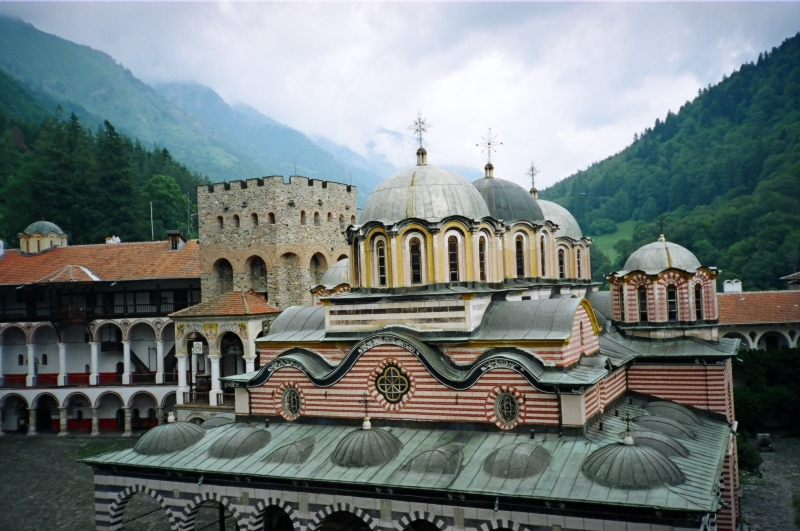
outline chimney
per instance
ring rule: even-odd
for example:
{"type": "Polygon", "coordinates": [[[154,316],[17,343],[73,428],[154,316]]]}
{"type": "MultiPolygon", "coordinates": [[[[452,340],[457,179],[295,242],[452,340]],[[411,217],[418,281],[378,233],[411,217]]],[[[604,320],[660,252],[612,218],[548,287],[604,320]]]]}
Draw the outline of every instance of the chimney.
{"type": "Polygon", "coordinates": [[[166,232],[168,236],[169,242],[169,250],[173,250],[176,251],[181,249],[185,244],[187,240],[180,230],[167,230],[166,232]]]}

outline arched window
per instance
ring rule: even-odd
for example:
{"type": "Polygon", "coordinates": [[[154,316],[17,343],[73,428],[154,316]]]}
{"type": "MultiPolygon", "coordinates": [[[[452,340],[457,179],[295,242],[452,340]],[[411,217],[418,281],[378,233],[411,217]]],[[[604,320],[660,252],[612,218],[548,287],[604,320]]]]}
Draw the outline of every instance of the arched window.
{"type": "Polygon", "coordinates": [[[696,320],[703,320],[703,291],[701,285],[695,285],[694,296],[695,306],[696,320]]]}
{"type": "Polygon", "coordinates": [[[546,250],[545,252],[546,244],[546,240],[543,235],[540,239],[540,250],[541,270],[540,277],[546,277],[546,250]]]}
{"type": "Polygon", "coordinates": [[[233,217],[234,227],[237,228],[240,226],[240,219],[238,215],[234,215],[233,217]]]}
{"type": "Polygon", "coordinates": [[[327,215],[327,222],[331,222],[332,220],[332,213],[329,212],[327,215]]]}
{"type": "Polygon", "coordinates": [[[301,211],[300,216],[300,221],[301,225],[307,224],[306,223],[306,215],[305,211],[301,211]]]}
{"type": "Polygon", "coordinates": [[[252,213],[251,216],[251,222],[253,226],[258,226],[259,220],[258,221],[258,216],[256,213],[252,213]]]}
{"type": "Polygon", "coordinates": [[[356,222],[356,217],[355,215],[351,215],[350,222],[350,224],[354,225],[356,222]]]}
{"type": "Polygon", "coordinates": [[[379,240],[376,244],[376,246],[377,278],[379,286],[386,286],[387,282],[386,261],[386,250],[384,240],[379,240]]]}
{"type": "Polygon", "coordinates": [[[340,230],[344,230],[346,227],[345,228],[344,216],[340,214],[339,217],[339,226],[340,230]]]}
{"type": "Polygon", "coordinates": [[[678,319],[678,300],[677,289],[675,285],[671,285],[667,287],[667,313],[668,321],[672,322],[676,322],[678,319]]]}
{"type": "Polygon", "coordinates": [[[479,281],[485,282],[487,278],[486,271],[486,238],[482,236],[479,239],[478,253],[479,255],[479,281]]]}
{"type": "Polygon", "coordinates": [[[648,309],[647,292],[645,286],[640,286],[637,290],[638,309],[640,322],[648,322],[648,309]]]}
{"type": "Polygon", "coordinates": [[[624,286],[619,287],[619,297],[620,317],[620,321],[625,321],[625,293],[624,286]]]}
{"type": "Polygon", "coordinates": [[[89,364],[85,364],[84,371],[85,374],[90,374],[90,366],[89,364]]]}
{"type": "Polygon", "coordinates": [[[270,212],[268,215],[268,220],[269,224],[275,224],[275,214],[270,212]]]}
{"type": "Polygon", "coordinates": [[[356,285],[360,285],[360,257],[359,242],[355,240],[353,248],[353,263],[352,261],[354,276],[354,280],[356,285]]]}
{"type": "Polygon", "coordinates": [[[37,248],[37,252],[40,252],[41,250],[41,241],[39,240],[36,241],[37,248]]]}
{"type": "Polygon", "coordinates": [[[83,411],[79,409],[75,411],[75,419],[78,420],[83,420],[84,416],[84,415],[83,411]]]}
{"type": "Polygon", "coordinates": [[[315,225],[319,225],[320,223],[320,216],[319,212],[315,212],[314,215],[314,223],[315,225]]]}
{"type": "Polygon", "coordinates": [[[525,270],[524,247],[524,239],[522,235],[517,235],[515,239],[515,246],[516,268],[516,277],[521,278],[525,276],[525,270]]]}
{"type": "Polygon", "coordinates": [[[447,240],[447,258],[450,274],[450,282],[458,282],[459,278],[458,263],[458,238],[451,236],[447,240]]]}
{"type": "Polygon", "coordinates": [[[581,250],[577,248],[576,253],[576,260],[577,278],[582,278],[581,257],[581,250]]]}
{"type": "Polygon", "coordinates": [[[18,365],[20,366],[24,365],[24,358],[22,354],[21,354],[19,355],[18,356],[18,365]]]}
{"type": "Polygon", "coordinates": [[[47,354],[42,354],[42,361],[41,365],[43,365],[43,366],[48,364],[48,358],[47,354]]]}
{"type": "Polygon", "coordinates": [[[566,278],[566,273],[565,254],[564,249],[558,249],[558,270],[559,278],[562,279],[566,278]]]}
{"type": "Polygon", "coordinates": [[[421,248],[421,243],[419,238],[414,237],[409,240],[410,269],[411,275],[411,284],[422,284],[422,271],[421,248]]]}

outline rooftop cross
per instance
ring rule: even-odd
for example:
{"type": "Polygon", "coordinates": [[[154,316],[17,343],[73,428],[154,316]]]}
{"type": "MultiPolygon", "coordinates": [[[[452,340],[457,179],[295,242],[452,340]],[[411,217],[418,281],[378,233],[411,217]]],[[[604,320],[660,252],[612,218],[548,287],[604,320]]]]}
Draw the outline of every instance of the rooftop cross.
{"type": "Polygon", "coordinates": [[[630,431],[630,424],[633,420],[629,413],[626,413],[626,415],[622,420],[626,422],[626,431],[629,435],[630,431]]]}
{"type": "Polygon", "coordinates": [[[487,164],[491,164],[491,156],[492,152],[496,151],[495,146],[504,144],[501,142],[497,142],[496,139],[497,137],[492,134],[491,128],[489,128],[488,133],[486,137],[482,137],[483,142],[477,144],[475,145],[479,147],[483,147],[482,153],[485,152],[487,153],[487,164]]]}
{"type": "Polygon", "coordinates": [[[421,149],[422,145],[422,141],[424,133],[427,133],[429,128],[432,124],[427,123],[425,119],[421,116],[421,112],[419,112],[415,121],[414,119],[413,125],[408,127],[418,136],[419,146],[421,149]]]}
{"type": "Polygon", "coordinates": [[[366,392],[365,391],[362,395],[362,397],[358,399],[358,403],[362,405],[363,405],[364,409],[365,409],[365,417],[369,417],[369,410],[368,412],[369,405],[372,400],[368,393],[366,392]]]}
{"type": "Polygon", "coordinates": [[[664,222],[665,220],[663,215],[659,216],[657,220],[659,228],[659,241],[665,241],[664,234],[664,222]]]}
{"type": "Polygon", "coordinates": [[[533,161],[532,160],[530,167],[526,173],[526,175],[530,176],[532,185],[532,190],[535,190],[535,182],[536,174],[537,176],[540,172],[540,171],[535,165],[533,161]]]}

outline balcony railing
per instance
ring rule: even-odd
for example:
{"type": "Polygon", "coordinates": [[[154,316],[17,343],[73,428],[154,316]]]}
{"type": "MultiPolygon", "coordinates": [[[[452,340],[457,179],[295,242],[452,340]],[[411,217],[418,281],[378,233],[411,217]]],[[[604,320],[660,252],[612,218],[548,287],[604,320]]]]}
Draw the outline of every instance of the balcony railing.
{"type": "Polygon", "coordinates": [[[114,373],[99,373],[99,384],[122,384],[122,374],[114,373]]]}
{"type": "Polygon", "coordinates": [[[10,308],[0,309],[0,322],[24,320],[38,320],[47,319],[80,321],[99,318],[116,317],[123,315],[162,316],[183,309],[198,303],[191,304],[184,302],[172,303],[152,304],[137,304],[103,305],[84,307],[64,308],[54,307],[26,309],[22,308],[8,309],[10,308]]]}
{"type": "Polygon", "coordinates": [[[154,384],[156,379],[155,374],[153,373],[144,374],[136,373],[131,373],[131,379],[132,383],[137,384],[154,384]]]}
{"type": "Polygon", "coordinates": [[[36,377],[36,386],[58,386],[58,374],[38,374],[36,377]]]}
{"type": "Polygon", "coordinates": [[[27,374],[8,374],[4,376],[4,387],[8,387],[17,388],[26,386],[26,382],[27,374]]]}
{"type": "Polygon", "coordinates": [[[66,381],[67,385],[89,385],[89,380],[90,374],[86,373],[71,373],[67,375],[66,381]]]}
{"type": "Polygon", "coordinates": [[[231,406],[231,407],[235,406],[235,395],[233,394],[221,392],[217,394],[217,405],[220,406],[231,406]]]}
{"type": "Polygon", "coordinates": [[[194,404],[209,405],[209,392],[184,392],[184,404],[194,404]]]}

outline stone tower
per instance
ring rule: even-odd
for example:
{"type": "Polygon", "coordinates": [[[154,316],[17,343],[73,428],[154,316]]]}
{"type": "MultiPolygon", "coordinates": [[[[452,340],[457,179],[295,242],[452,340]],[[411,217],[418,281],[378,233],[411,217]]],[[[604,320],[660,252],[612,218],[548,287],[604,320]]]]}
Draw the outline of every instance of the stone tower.
{"type": "Polygon", "coordinates": [[[349,225],[356,223],[356,188],[349,185],[292,175],[287,183],[281,175],[200,186],[197,193],[202,270],[202,296],[204,301],[229,291],[253,289],[266,295],[272,305],[282,309],[289,306],[312,304],[308,288],[314,284],[318,284],[327,268],[348,254],[348,247],[343,232],[349,225]]]}

